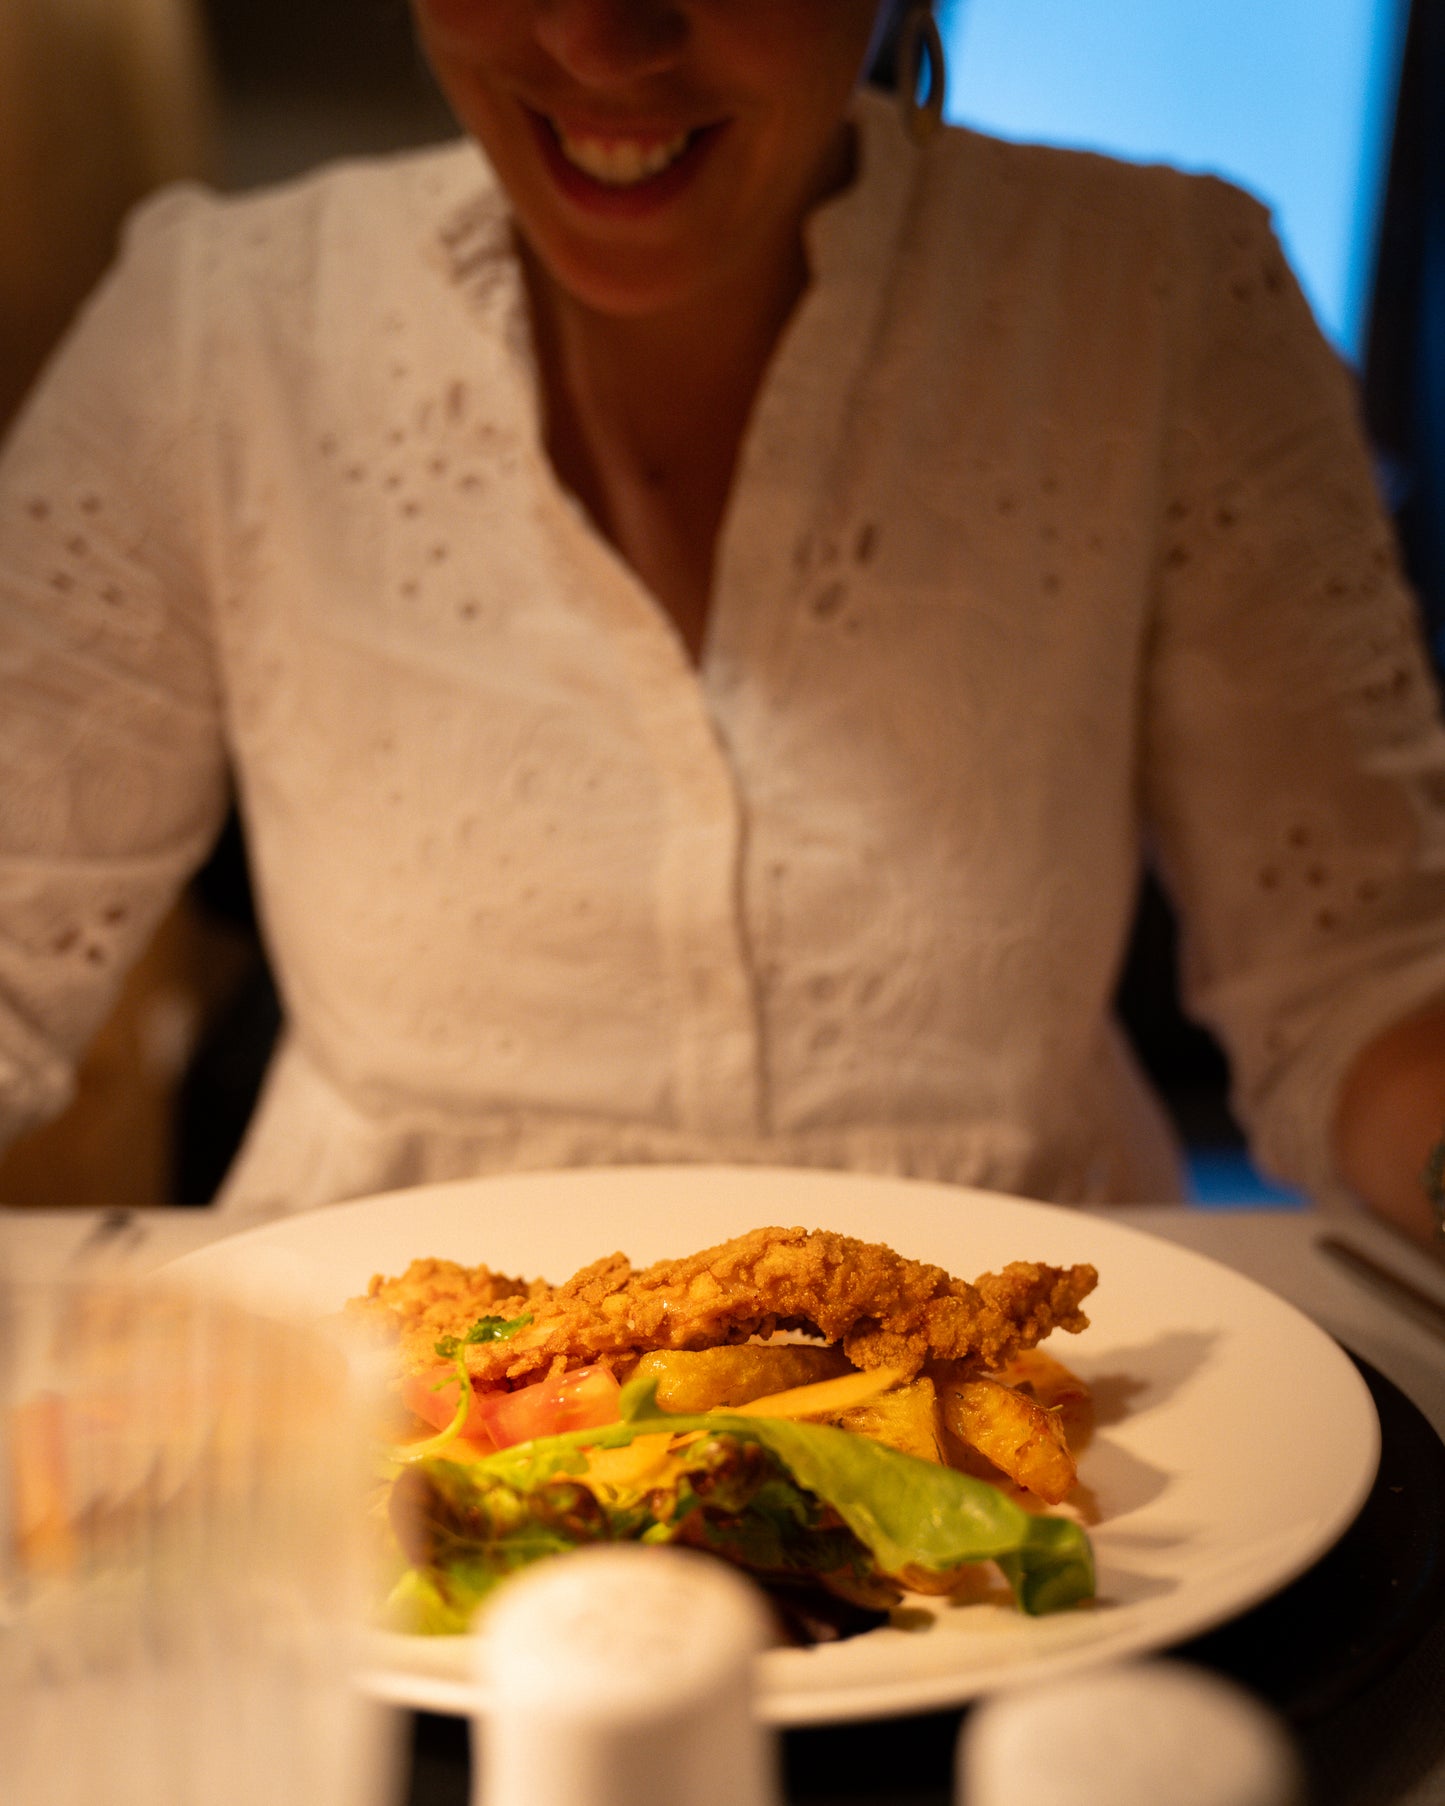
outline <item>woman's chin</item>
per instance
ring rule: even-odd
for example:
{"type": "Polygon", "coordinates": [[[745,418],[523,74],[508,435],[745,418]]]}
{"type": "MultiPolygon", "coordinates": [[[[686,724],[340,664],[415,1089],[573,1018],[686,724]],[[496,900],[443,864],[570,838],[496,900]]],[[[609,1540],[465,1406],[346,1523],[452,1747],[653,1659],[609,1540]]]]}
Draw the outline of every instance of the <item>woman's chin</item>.
{"type": "Polygon", "coordinates": [[[677,249],[605,248],[531,241],[532,258],[550,284],[576,304],[591,312],[621,319],[640,319],[659,316],[702,302],[717,283],[716,258],[693,257],[677,249]]]}

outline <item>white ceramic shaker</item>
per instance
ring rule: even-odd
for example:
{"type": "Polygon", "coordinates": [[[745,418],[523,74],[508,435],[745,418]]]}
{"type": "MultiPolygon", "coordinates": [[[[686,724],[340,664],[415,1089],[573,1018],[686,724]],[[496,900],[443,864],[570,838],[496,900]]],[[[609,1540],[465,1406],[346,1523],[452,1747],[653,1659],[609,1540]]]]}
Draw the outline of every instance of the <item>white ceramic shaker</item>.
{"type": "Polygon", "coordinates": [[[1303,1784],[1295,1751],[1281,1722],[1250,1694],[1214,1674],[1179,1663],[1157,1661],[1108,1666],[1055,1682],[989,1697],[971,1712],[959,1740],[955,1800],[962,1806],[1160,1806],[1302,1806],[1303,1784]]]}
{"type": "Polygon", "coordinates": [[[754,1667],[768,1636],[767,1612],[753,1586],[715,1560],[685,1551],[620,1544],[590,1548],[537,1563],[508,1582],[480,1616],[473,1645],[482,1702],[473,1724],[473,1806],[760,1806],[780,1806],[776,1743],[754,1714],[754,1667]]]}

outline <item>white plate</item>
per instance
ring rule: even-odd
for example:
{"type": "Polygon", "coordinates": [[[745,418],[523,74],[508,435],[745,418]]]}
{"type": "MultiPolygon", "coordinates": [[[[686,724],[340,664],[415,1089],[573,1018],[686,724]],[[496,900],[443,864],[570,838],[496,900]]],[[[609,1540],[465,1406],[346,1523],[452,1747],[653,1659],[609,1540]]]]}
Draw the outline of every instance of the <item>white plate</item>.
{"type": "MultiPolygon", "coordinates": [[[[1095,1263],[1101,1274],[1087,1333],[1052,1344],[1094,1388],[1101,1424],[1080,1465],[1098,1566],[1098,1600],[1090,1607],[1034,1620],[994,1604],[942,1608],[920,1628],[885,1628],[844,1643],[762,1656],[762,1711],[772,1724],[798,1725],[944,1708],[989,1690],[1175,1644],[1241,1613],[1301,1574],[1347,1529],[1372,1484],[1378,1457],[1379,1427],[1366,1386],[1338,1346],[1290,1305],[1239,1275],[1196,1254],[1092,1215],[956,1187],[824,1172],[703,1168],[641,1168],[507,1176],[417,1189],[298,1215],[196,1251],[170,1269],[256,1300],[285,1295],[310,1308],[333,1311],[377,1273],[396,1274],[416,1255],[441,1256],[557,1281],[596,1257],[621,1248],[637,1263],[691,1252],[764,1223],[826,1228],[881,1242],[969,1278],[1014,1259],[1095,1263]]],[[[464,1639],[377,1637],[367,1685],[381,1697],[425,1710],[468,1712],[476,1701],[466,1677],[464,1639]]]]}

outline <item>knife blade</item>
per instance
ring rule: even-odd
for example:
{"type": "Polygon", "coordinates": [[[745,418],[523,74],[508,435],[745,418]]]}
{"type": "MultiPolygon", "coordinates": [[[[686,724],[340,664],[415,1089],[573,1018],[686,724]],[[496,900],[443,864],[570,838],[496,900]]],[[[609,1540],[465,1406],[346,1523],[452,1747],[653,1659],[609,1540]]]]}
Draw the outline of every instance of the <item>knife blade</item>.
{"type": "Polygon", "coordinates": [[[1340,1266],[1352,1276],[1410,1312],[1416,1318],[1438,1335],[1445,1337],[1445,1304],[1394,1270],[1353,1244],[1335,1235],[1324,1235],[1316,1238],[1316,1249],[1340,1266]]]}

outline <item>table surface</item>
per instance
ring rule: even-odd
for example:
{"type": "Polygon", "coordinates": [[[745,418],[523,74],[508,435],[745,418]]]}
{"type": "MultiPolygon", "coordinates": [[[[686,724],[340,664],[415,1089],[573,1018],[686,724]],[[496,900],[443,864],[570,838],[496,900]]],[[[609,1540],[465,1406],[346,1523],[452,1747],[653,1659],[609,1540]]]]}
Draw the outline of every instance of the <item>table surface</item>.
{"type": "MultiPolygon", "coordinates": [[[[1110,1211],[1109,1215],[1242,1271],[1292,1302],[1364,1361],[1383,1412],[1406,1430],[1427,1466],[1438,1453],[1419,1417],[1445,1439],[1445,1335],[1417,1311],[1329,1259],[1318,1246],[1322,1235],[1335,1232],[1445,1307],[1445,1261],[1415,1249],[1373,1221],[1328,1219],[1311,1210],[1202,1210],[1165,1206],[1110,1211]]],[[[1307,1706],[1282,1698],[1309,1774],[1312,1806],[1445,1806],[1445,1575],[1404,1576],[1428,1585],[1430,1608],[1409,1624],[1409,1644],[1347,1697],[1307,1706]]],[[[780,1739],[786,1797],[794,1806],[946,1806],[961,1713],[788,1732],[780,1739]]],[[[80,1261],[115,1261],[141,1271],[248,1225],[245,1219],[202,1210],[36,1212],[0,1209],[0,1270],[18,1276],[54,1271],[80,1261]]],[[[412,1722],[408,1806],[467,1806],[469,1781],[466,1724],[423,1715],[412,1722]]],[[[1279,1625],[1251,1616],[1233,1635],[1191,1646],[1184,1655],[1246,1676],[1270,1697],[1269,1675],[1254,1672],[1279,1625]]],[[[1403,1470],[1378,1490],[1386,1518],[1359,1531],[1389,1538],[1389,1496],[1420,1475],[1403,1470]]],[[[1329,1595],[1318,1582],[1305,1605],[1329,1613],[1329,1595]]],[[[1444,1527],[1422,1560],[1439,1570],[1444,1527]]],[[[1353,1558],[1343,1544],[1337,1561],[1353,1558]]]]}

